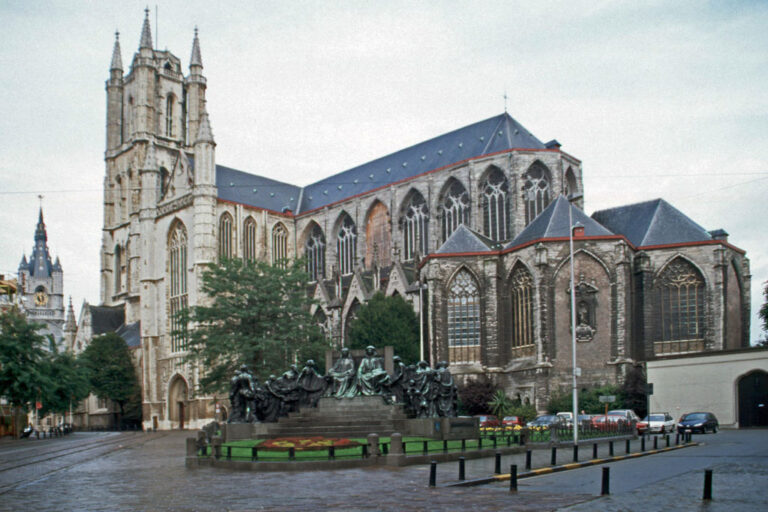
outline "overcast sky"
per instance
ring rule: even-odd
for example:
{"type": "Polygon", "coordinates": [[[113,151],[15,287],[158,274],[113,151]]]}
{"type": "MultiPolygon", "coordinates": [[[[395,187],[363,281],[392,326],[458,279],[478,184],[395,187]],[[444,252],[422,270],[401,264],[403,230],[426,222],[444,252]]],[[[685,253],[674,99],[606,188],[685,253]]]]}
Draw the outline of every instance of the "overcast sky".
{"type": "MultiPolygon", "coordinates": [[[[150,5],[154,44],[179,56],[187,73],[194,27],[199,27],[208,103],[219,164],[302,185],[504,111],[505,90],[509,113],[542,141],[557,138],[565,151],[583,160],[586,212],[662,197],[707,229],[724,228],[733,244],[748,251],[752,273],[752,341],[761,331],[756,312],[762,301],[762,283],[768,279],[768,252],[765,223],[768,218],[768,4],[764,2],[710,2],[568,1],[552,3],[524,1],[442,2],[218,2],[164,1],[150,5]]],[[[105,137],[105,89],[116,28],[119,32],[126,75],[139,40],[146,2],[36,2],[4,0],[0,5],[0,273],[15,274],[22,255],[31,252],[41,193],[51,252],[62,259],[65,294],[72,297],[77,313],[83,301],[98,304],[105,137]]]]}

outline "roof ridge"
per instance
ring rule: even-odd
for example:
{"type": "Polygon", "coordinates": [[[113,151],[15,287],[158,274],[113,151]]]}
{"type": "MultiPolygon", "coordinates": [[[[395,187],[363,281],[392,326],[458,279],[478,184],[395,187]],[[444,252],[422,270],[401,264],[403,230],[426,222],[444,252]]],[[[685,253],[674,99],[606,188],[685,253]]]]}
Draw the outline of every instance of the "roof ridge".
{"type": "Polygon", "coordinates": [[[655,200],[656,204],[654,209],[654,213],[650,221],[646,227],[644,235],[640,245],[642,246],[646,245],[646,241],[652,228],[657,220],[659,216],[660,207],[662,199],[658,198],[655,200]]]}

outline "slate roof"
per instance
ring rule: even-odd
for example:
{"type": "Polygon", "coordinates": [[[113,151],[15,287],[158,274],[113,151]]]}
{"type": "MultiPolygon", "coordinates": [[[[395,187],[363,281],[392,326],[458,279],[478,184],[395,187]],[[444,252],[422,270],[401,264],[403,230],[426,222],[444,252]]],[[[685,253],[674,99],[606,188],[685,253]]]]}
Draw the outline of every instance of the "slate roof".
{"type": "Polygon", "coordinates": [[[713,239],[710,233],[674,207],[662,199],[653,200],[594,212],[591,217],[616,233],[624,235],[631,243],[637,247],[674,244],[692,242],[709,241],[713,239]]]}
{"type": "Polygon", "coordinates": [[[90,306],[92,332],[93,336],[116,331],[124,322],[125,316],[123,306],[90,306]]]}
{"type": "Polygon", "coordinates": [[[615,234],[588,216],[579,208],[569,203],[565,196],[560,195],[507,245],[505,249],[519,246],[538,239],[555,238],[569,238],[569,206],[572,213],[573,224],[580,223],[584,228],[584,236],[610,236],[615,234]]]}
{"type": "Polygon", "coordinates": [[[409,178],[472,158],[512,149],[548,149],[543,143],[505,112],[500,115],[475,123],[334,175],[302,188],[293,185],[222,166],[216,165],[216,185],[220,199],[280,212],[290,208],[296,215],[318,208],[409,178]]]}
{"type": "Polygon", "coordinates": [[[489,252],[497,248],[495,242],[471,230],[462,224],[455,230],[436,252],[438,254],[468,253],[489,252]]]}
{"type": "Polygon", "coordinates": [[[124,339],[128,347],[138,347],[141,345],[140,326],[140,321],[128,324],[122,324],[115,332],[124,339]]]}

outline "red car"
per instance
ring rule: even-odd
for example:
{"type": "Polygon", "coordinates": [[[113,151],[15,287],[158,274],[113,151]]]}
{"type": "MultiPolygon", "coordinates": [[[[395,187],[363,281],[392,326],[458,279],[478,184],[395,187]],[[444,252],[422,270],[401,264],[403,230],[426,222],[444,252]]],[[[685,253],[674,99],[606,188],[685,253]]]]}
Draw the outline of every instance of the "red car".
{"type": "Polygon", "coordinates": [[[604,431],[617,429],[627,424],[626,418],[620,416],[610,415],[600,415],[592,418],[591,423],[592,427],[598,430],[602,430],[604,431]]]}
{"type": "Polygon", "coordinates": [[[501,423],[497,417],[493,415],[480,415],[476,416],[479,420],[479,428],[491,428],[500,427],[501,423]]]}
{"type": "Polygon", "coordinates": [[[507,416],[502,419],[503,426],[507,427],[522,426],[523,424],[522,418],[518,416],[507,416]]]}

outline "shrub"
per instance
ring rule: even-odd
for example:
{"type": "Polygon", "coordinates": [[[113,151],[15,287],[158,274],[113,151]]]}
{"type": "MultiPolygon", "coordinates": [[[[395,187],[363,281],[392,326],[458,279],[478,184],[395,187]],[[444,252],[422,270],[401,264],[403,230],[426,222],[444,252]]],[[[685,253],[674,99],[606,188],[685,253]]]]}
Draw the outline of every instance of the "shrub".
{"type": "Polygon", "coordinates": [[[486,375],[467,379],[464,383],[458,387],[458,391],[460,404],[460,413],[470,415],[487,414],[491,414],[491,409],[488,405],[493,399],[497,390],[496,386],[486,375]]]}

